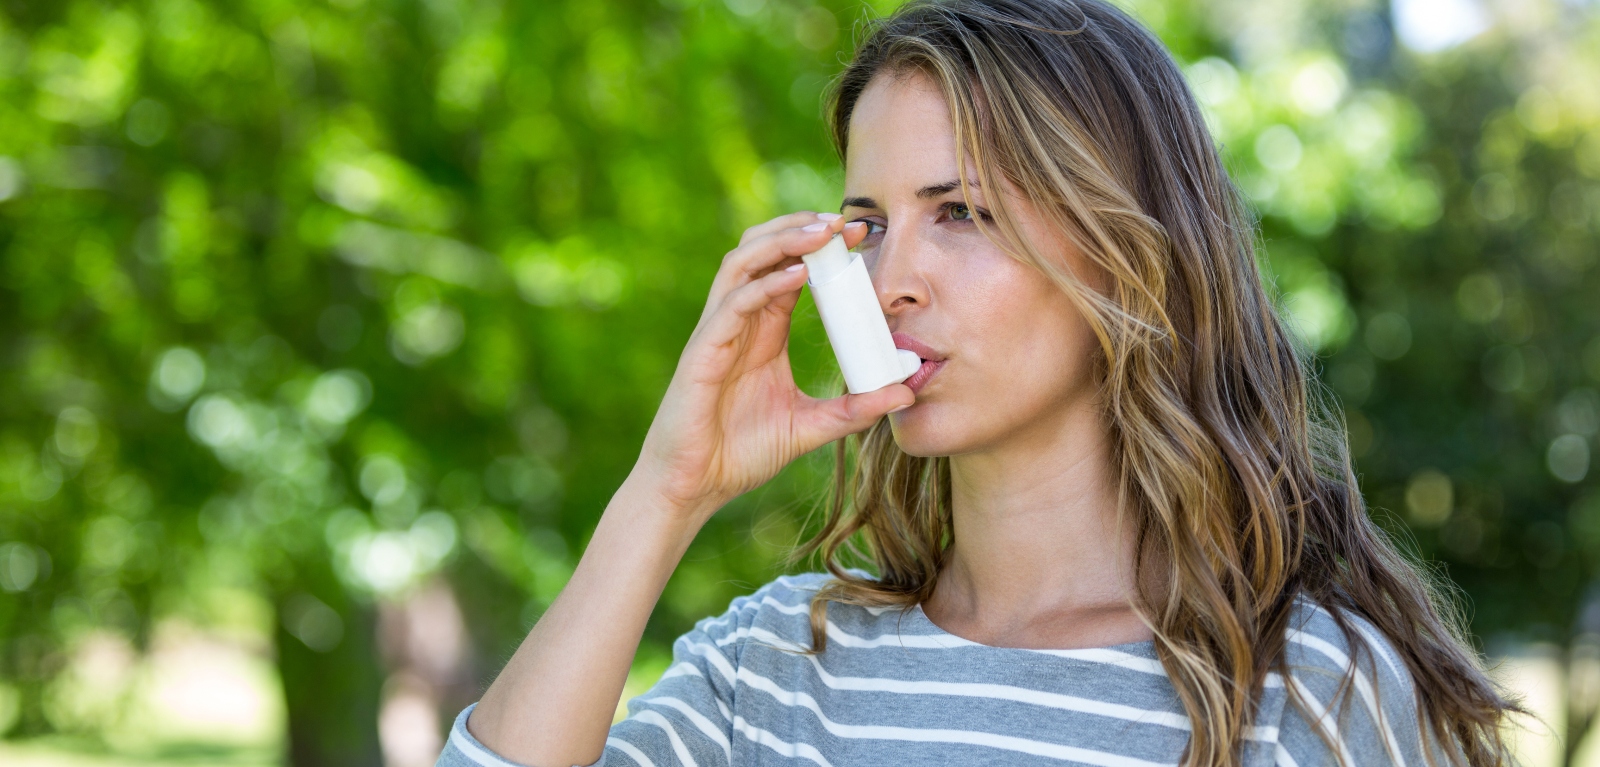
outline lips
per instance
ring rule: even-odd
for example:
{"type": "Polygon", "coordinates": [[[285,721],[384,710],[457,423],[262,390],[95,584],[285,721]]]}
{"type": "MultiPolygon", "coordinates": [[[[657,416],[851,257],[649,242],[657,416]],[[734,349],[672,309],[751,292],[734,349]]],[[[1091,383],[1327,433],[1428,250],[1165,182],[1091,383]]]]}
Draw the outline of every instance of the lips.
{"type": "Polygon", "coordinates": [[[903,383],[918,394],[926,384],[947,362],[947,356],[908,334],[898,332],[891,334],[896,347],[914,352],[923,360],[922,366],[903,383]]]}
{"type": "Polygon", "coordinates": [[[932,377],[946,364],[946,360],[925,360],[917,372],[902,382],[916,393],[920,394],[921,390],[928,380],[932,377]]]}

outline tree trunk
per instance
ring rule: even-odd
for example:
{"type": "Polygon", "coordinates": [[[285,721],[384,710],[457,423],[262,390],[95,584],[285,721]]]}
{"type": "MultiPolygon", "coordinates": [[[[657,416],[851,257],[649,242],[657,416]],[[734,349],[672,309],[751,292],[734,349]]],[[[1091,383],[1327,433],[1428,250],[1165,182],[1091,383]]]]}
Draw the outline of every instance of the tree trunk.
{"type": "Polygon", "coordinates": [[[292,767],[381,767],[383,761],[378,734],[378,715],[383,676],[375,641],[373,609],[352,603],[341,595],[319,594],[337,612],[342,622],[341,636],[334,645],[318,652],[286,628],[286,620],[279,619],[276,634],[278,655],[277,660],[287,709],[288,763],[292,767]]]}

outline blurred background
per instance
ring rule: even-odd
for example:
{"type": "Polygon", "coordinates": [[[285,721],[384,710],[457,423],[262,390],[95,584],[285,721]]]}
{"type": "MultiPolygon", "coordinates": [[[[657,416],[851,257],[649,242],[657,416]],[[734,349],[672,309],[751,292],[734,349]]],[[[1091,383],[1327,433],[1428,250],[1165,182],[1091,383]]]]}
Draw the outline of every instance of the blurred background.
{"type": "MultiPolygon", "coordinates": [[[[841,172],[825,141],[818,100],[865,18],[896,4],[853,0],[0,0],[0,760],[11,765],[431,765],[450,719],[479,692],[565,582],[604,504],[630,467],[719,261],[743,228],[785,211],[837,209],[841,172]]],[[[1586,737],[1600,696],[1600,489],[1593,463],[1600,409],[1600,2],[1587,0],[1128,0],[1184,63],[1234,173],[1261,215],[1263,258],[1282,304],[1344,412],[1373,514],[1459,593],[1479,645],[1538,714],[1516,736],[1528,765],[1600,764],[1600,743],[1586,737]]],[[[630,679],[630,696],[655,680],[677,633],[780,572],[827,474],[815,454],[720,513],[699,538],[667,588],[630,679]]],[[[836,368],[807,296],[792,341],[797,378],[814,395],[837,391],[836,368]]]]}

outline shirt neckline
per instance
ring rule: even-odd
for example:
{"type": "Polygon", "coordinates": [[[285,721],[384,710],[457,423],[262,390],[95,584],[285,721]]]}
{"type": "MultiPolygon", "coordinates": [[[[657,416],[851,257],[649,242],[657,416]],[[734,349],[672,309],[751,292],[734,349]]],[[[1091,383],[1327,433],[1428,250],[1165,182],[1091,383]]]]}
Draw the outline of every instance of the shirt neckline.
{"type": "Polygon", "coordinates": [[[967,646],[998,651],[1041,653],[1064,656],[1076,653],[1091,654],[1101,652],[1117,652],[1153,658],[1154,648],[1154,640],[1144,640],[1094,647],[1060,648],[1044,648],[1010,647],[984,644],[955,635],[942,629],[927,616],[920,603],[916,603],[907,611],[916,624],[930,635],[949,641],[960,646],[967,646]]]}

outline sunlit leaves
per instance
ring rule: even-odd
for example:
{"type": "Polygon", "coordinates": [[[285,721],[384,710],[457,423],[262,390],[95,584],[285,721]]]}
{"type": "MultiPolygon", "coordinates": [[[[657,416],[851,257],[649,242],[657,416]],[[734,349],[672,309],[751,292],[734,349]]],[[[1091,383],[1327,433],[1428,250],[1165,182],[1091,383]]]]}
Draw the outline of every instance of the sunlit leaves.
{"type": "Polygon", "coordinates": [[[1402,153],[1411,148],[1418,131],[1415,110],[1390,91],[1368,87],[1352,93],[1349,75],[1335,58],[1314,52],[1294,59],[1268,61],[1258,70],[1241,70],[1219,57],[1206,57],[1187,68],[1191,84],[1207,112],[1208,122],[1233,159],[1242,186],[1265,212],[1284,217],[1299,233],[1313,238],[1325,236],[1343,215],[1369,219],[1379,226],[1419,229],[1435,222],[1441,213],[1440,195],[1430,170],[1402,153]]]}
{"type": "Polygon", "coordinates": [[[597,252],[587,238],[571,237],[553,245],[535,242],[516,245],[508,254],[511,272],[521,296],[530,303],[542,306],[559,306],[578,304],[594,309],[606,309],[620,300],[627,285],[628,271],[621,263],[597,252]]]}
{"type": "Polygon", "coordinates": [[[403,521],[391,519],[387,524],[375,524],[373,518],[354,509],[346,508],[336,512],[329,518],[326,528],[326,542],[335,555],[336,568],[341,577],[352,589],[369,594],[391,595],[416,584],[424,576],[433,571],[454,552],[458,536],[456,524],[452,517],[440,511],[429,511],[403,521]]]}
{"type": "Polygon", "coordinates": [[[75,9],[81,17],[79,24],[59,28],[35,41],[29,57],[33,65],[32,78],[37,86],[34,110],[47,120],[90,126],[102,124],[115,119],[126,105],[137,73],[136,63],[144,41],[144,30],[134,14],[126,10],[98,14],[85,5],[78,5],[75,9]]]}
{"type": "Polygon", "coordinates": [[[339,430],[368,406],[372,395],[370,381],[359,370],[335,370],[318,376],[307,393],[302,405],[303,410],[312,422],[324,430],[332,433],[327,436],[336,437],[339,430]]]}

